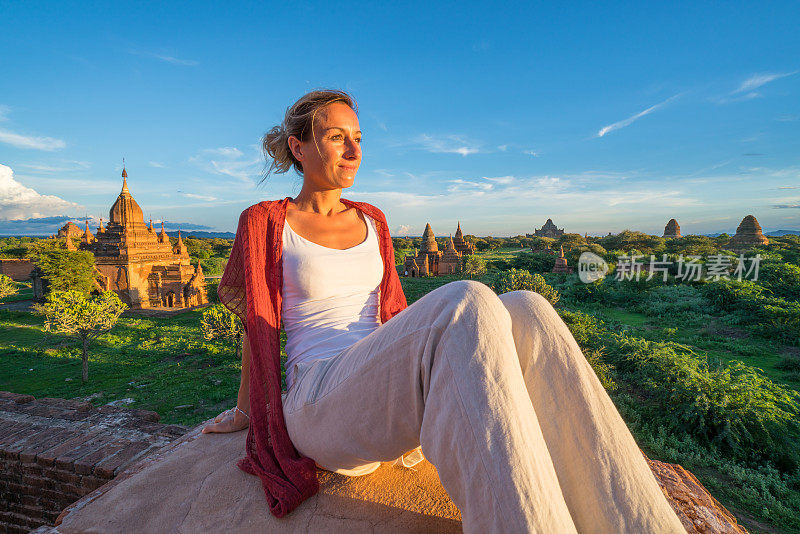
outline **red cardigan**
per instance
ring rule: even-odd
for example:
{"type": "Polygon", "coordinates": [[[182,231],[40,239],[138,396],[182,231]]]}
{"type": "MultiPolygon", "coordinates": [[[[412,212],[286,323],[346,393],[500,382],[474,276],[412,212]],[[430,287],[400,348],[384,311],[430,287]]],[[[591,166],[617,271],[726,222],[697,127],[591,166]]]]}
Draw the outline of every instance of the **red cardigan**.
{"type": "MultiPolygon", "coordinates": [[[[314,460],[300,455],[290,440],[284,420],[281,393],[280,342],[282,271],[282,234],[289,197],[278,201],[264,201],[245,209],[241,214],[231,254],[218,288],[219,300],[246,324],[251,352],[250,383],[250,423],[246,445],[246,456],[237,465],[246,472],[260,477],[271,512],[281,518],[319,490],[314,460]]],[[[358,209],[375,220],[378,229],[380,250],[385,271],[380,286],[380,319],[383,324],[407,306],[394,262],[394,250],[384,214],[371,204],[341,200],[344,204],[358,209]]]]}

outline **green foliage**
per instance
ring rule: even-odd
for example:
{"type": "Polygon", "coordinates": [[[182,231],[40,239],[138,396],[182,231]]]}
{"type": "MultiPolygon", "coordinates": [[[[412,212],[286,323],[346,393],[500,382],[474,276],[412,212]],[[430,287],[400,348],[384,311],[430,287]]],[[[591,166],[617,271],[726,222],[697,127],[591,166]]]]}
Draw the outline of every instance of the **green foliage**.
{"type": "Polygon", "coordinates": [[[476,277],[480,277],[486,273],[486,263],[484,259],[476,255],[470,255],[465,258],[463,273],[471,279],[476,277]]]}
{"type": "Polygon", "coordinates": [[[800,466],[800,394],[772,382],[758,370],[735,361],[727,365],[712,366],[686,346],[669,342],[655,342],[621,333],[608,332],[595,318],[579,312],[562,312],[562,316],[580,345],[591,351],[601,351],[602,361],[613,366],[617,384],[622,383],[628,392],[634,392],[640,399],[640,411],[645,411],[662,425],[674,432],[688,432],[703,443],[726,449],[732,457],[743,461],[768,460],[787,472],[800,466]]]}
{"type": "Polygon", "coordinates": [[[233,345],[234,350],[238,359],[241,345],[242,336],[244,332],[242,323],[238,317],[222,304],[218,304],[204,309],[201,320],[201,329],[204,339],[209,340],[224,340],[233,345]]]}
{"type": "Polygon", "coordinates": [[[548,284],[540,274],[512,268],[508,271],[503,271],[497,274],[492,285],[493,290],[499,294],[517,290],[525,290],[534,291],[545,297],[551,304],[555,305],[558,301],[560,297],[558,291],[548,284]]]}
{"type": "Polygon", "coordinates": [[[51,290],[48,295],[44,304],[36,307],[37,311],[45,315],[44,331],[53,331],[70,335],[78,339],[82,343],[83,357],[82,379],[85,383],[88,379],[88,349],[92,341],[112,329],[122,313],[127,307],[113,291],[106,291],[98,295],[90,296],[83,292],[74,290],[62,291],[55,291],[51,290]]]}
{"type": "Polygon", "coordinates": [[[57,248],[39,247],[33,257],[34,263],[41,269],[43,278],[49,282],[49,291],[64,291],[71,290],[85,293],[89,293],[94,287],[94,257],[92,253],[87,251],[73,251],[57,248]]]}
{"type": "Polygon", "coordinates": [[[665,240],[661,237],[649,235],[641,232],[626,230],[618,234],[609,236],[599,239],[599,243],[604,249],[609,250],[638,251],[639,253],[647,255],[652,254],[659,255],[665,251],[665,240]]]}
{"type": "Polygon", "coordinates": [[[15,294],[17,291],[17,287],[15,282],[9,277],[5,275],[0,274],[0,300],[4,299],[15,294]]]}

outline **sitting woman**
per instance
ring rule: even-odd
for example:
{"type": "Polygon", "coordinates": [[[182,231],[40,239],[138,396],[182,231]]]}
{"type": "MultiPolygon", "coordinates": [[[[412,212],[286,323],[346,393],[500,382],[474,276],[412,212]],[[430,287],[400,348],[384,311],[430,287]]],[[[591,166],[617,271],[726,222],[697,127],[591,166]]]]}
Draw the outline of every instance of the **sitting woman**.
{"type": "Polygon", "coordinates": [[[531,532],[672,533],[685,532],[662,492],[628,429],[564,323],[546,299],[531,291],[517,291],[498,296],[484,284],[461,280],[441,286],[408,307],[399,281],[389,229],[383,213],[374,206],[341,198],[342,189],[352,186],[361,160],[361,132],[353,98],[341,91],[313,91],[288,108],[284,122],[267,133],[262,143],[275,171],[283,173],[293,167],[304,179],[298,197],[255,204],[242,213],[230,259],[218,289],[219,298],[246,325],[238,406],[220,415],[203,432],[229,432],[249,427],[245,457],[238,467],[260,477],[272,513],[281,518],[318,490],[316,467],[351,475],[363,475],[419,446],[437,470],[442,484],[462,514],[464,532],[531,532]],[[281,322],[287,333],[286,394],[281,393],[280,336],[281,322]]]}

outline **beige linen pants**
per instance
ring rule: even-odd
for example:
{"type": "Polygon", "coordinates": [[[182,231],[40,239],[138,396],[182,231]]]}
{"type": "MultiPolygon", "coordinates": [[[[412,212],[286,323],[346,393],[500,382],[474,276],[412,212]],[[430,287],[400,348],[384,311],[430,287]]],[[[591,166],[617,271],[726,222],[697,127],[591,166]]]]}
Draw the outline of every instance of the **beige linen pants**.
{"type": "Polygon", "coordinates": [[[462,514],[465,533],[679,533],[686,532],[661,491],[635,441],[563,321],[544,297],[530,291],[516,291],[497,296],[484,283],[458,280],[432,291],[339,355],[299,365],[283,406],[289,434],[297,449],[327,470],[354,469],[376,462],[393,460],[421,445],[425,457],[436,467],[442,484],[462,514]]]}

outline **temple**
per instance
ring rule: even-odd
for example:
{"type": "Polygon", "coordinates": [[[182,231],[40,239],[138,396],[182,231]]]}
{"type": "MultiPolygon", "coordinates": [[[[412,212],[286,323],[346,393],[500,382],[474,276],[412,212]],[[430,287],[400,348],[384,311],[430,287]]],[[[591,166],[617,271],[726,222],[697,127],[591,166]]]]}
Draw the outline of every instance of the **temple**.
{"type": "Polygon", "coordinates": [[[677,222],[675,218],[670,219],[665,227],[663,238],[682,238],[680,227],[677,222]]]}
{"type": "Polygon", "coordinates": [[[462,231],[460,227],[460,222],[459,220],[457,227],[456,233],[452,239],[455,249],[463,255],[470,255],[475,254],[475,246],[471,243],[466,242],[463,237],[462,231]]]}
{"type": "MultiPolygon", "coordinates": [[[[123,182],[121,191],[110,211],[108,224],[104,228],[102,219],[95,235],[89,231],[88,222],[81,238],[80,249],[91,251],[95,257],[95,267],[99,271],[98,284],[102,289],[115,291],[126,304],[135,309],[170,307],[184,308],[208,303],[203,272],[199,262],[195,268],[191,265],[187,249],[179,232],[177,244],[173,248],[161,222],[161,231],[157,234],[150,219],[150,225],[145,224],[142,210],[129,191],[127,183],[127,171],[123,169],[122,174],[123,182]]],[[[67,238],[67,247],[71,245],[71,239],[67,238]]]]}
{"type": "Polygon", "coordinates": [[[769,239],[763,235],[762,229],[756,218],[752,215],[747,215],[741,222],[737,228],[736,233],[732,239],[728,242],[728,247],[731,251],[738,252],[743,252],[755,247],[769,244],[769,239]]]}
{"type": "MultiPolygon", "coordinates": [[[[413,277],[426,276],[435,276],[447,274],[456,274],[462,272],[462,253],[456,247],[454,238],[450,237],[445,251],[439,251],[430,223],[428,223],[423,234],[421,248],[412,255],[406,256],[404,263],[404,275],[413,277]]],[[[460,222],[455,236],[466,246],[466,250],[474,251],[474,246],[463,241],[463,235],[460,235],[460,222]]]]}
{"type": "Polygon", "coordinates": [[[549,217],[541,229],[534,229],[534,236],[539,237],[546,237],[556,239],[564,234],[564,229],[559,229],[552,221],[549,217]]]}

